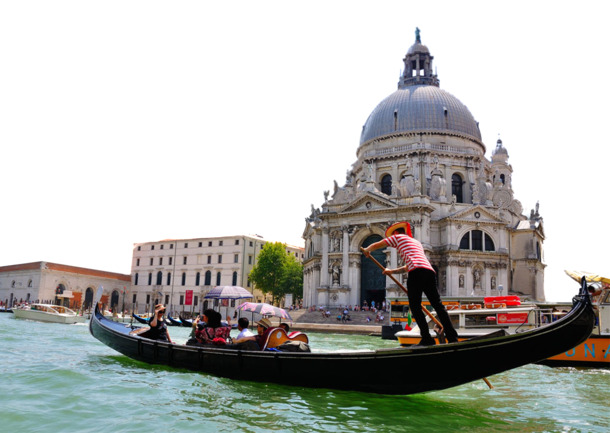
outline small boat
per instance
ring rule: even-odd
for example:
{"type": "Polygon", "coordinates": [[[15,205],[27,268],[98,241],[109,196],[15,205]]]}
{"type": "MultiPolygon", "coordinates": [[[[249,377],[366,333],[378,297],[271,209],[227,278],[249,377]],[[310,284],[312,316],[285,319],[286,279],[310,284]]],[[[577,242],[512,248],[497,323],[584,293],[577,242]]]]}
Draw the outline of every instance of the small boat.
{"type": "MultiPolygon", "coordinates": [[[[583,272],[566,271],[567,274],[577,281],[584,277],[589,285],[588,289],[591,296],[596,318],[596,324],[590,337],[582,343],[562,353],[539,362],[541,364],[556,367],[568,366],[573,367],[589,367],[610,369],[610,278],[604,277],[600,275],[583,272]]],[[[553,311],[558,311],[557,317],[562,316],[564,310],[568,310],[570,305],[552,304],[544,307],[553,307],[553,311]]]]}
{"type": "Polygon", "coordinates": [[[149,321],[149,319],[147,318],[145,318],[136,314],[132,314],[132,317],[138,322],[142,324],[148,325],[149,321]]]}
{"type": "Polygon", "coordinates": [[[561,319],[546,326],[533,329],[521,333],[501,336],[493,335],[462,342],[422,347],[402,347],[373,350],[339,350],[331,352],[245,351],[222,346],[189,346],[147,339],[137,335],[138,328],[106,320],[97,309],[90,321],[90,333],[107,346],[135,360],[196,371],[233,379],[275,383],[295,386],[324,388],[404,395],[444,389],[460,385],[545,359],[570,349],[588,338],[594,326],[595,318],[585,283],[575,298],[571,311],[561,319]],[[386,372],[382,375],[362,374],[374,371],[386,372]]]}
{"type": "MultiPolygon", "coordinates": [[[[565,303],[524,303],[516,296],[483,298],[482,302],[464,299],[444,302],[460,341],[481,336],[502,330],[510,334],[517,333],[549,324],[567,313],[572,305],[565,303]]],[[[610,368],[610,280],[602,278],[592,282],[598,284],[587,288],[589,292],[593,291],[592,302],[596,319],[596,324],[591,335],[587,340],[565,352],[538,362],[545,365],[558,366],[610,368]]],[[[413,329],[402,329],[407,319],[408,301],[398,300],[391,301],[391,322],[402,323],[390,333],[404,346],[417,344],[421,338],[418,326],[413,322],[413,329]]],[[[432,328],[429,334],[438,341],[438,337],[432,328]]]]}
{"type": "Polygon", "coordinates": [[[182,322],[180,319],[176,319],[172,317],[169,314],[166,316],[167,320],[167,324],[171,326],[182,326],[182,322]]]}
{"type": "Polygon", "coordinates": [[[86,317],[77,313],[69,308],[57,305],[34,303],[23,307],[13,308],[13,313],[16,318],[34,320],[43,322],[62,323],[66,324],[83,323],[86,321],[86,317]]]}
{"type": "Polygon", "coordinates": [[[193,321],[194,320],[185,318],[184,316],[180,314],[179,317],[180,321],[182,326],[185,327],[191,328],[193,325],[193,321]]]}

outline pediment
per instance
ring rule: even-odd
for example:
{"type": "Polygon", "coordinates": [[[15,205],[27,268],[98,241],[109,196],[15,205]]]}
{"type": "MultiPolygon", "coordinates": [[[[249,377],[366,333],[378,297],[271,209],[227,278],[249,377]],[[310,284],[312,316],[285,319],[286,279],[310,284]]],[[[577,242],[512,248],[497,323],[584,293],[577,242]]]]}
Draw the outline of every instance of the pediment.
{"type": "Polygon", "coordinates": [[[379,210],[394,209],[398,207],[396,203],[390,200],[376,194],[370,192],[366,192],[358,197],[353,201],[345,205],[344,207],[340,209],[339,213],[358,212],[363,212],[379,210]]]}
{"type": "Polygon", "coordinates": [[[446,219],[453,220],[457,220],[473,222],[490,223],[495,223],[506,224],[506,222],[488,210],[483,206],[477,205],[448,216],[446,219]]]}

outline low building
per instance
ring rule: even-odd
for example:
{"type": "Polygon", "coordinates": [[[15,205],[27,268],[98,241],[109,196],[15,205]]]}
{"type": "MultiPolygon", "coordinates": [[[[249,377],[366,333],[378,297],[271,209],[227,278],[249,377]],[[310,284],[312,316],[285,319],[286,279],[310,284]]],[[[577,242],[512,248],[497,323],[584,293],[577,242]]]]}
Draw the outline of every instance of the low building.
{"type": "MultiPolygon", "coordinates": [[[[252,302],[263,302],[265,297],[249,280],[248,275],[257,262],[257,258],[263,247],[268,241],[257,235],[238,235],[234,236],[212,237],[189,239],[174,239],[134,244],[132,264],[132,301],[135,305],[135,310],[141,312],[148,311],[154,303],[160,302],[170,307],[170,311],[179,311],[198,312],[210,307],[220,306],[218,303],[203,298],[215,286],[241,286],[253,294],[252,302]]],[[[286,252],[302,262],[304,255],[304,248],[286,244],[286,252]]],[[[236,306],[238,301],[225,301],[221,306],[229,309],[236,306]]]]}
{"type": "Polygon", "coordinates": [[[67,306],[74,309],[89,308],[93,301],[94,294],[98,287],[104,287],[101,302],[113,308],[123,308],[131,286],[129,275],[41,261],[31,263],[19,264],[0,267],[0,301],[11,307],[15,304],[25,302],[29,303],[38,302],[67,306]]]}

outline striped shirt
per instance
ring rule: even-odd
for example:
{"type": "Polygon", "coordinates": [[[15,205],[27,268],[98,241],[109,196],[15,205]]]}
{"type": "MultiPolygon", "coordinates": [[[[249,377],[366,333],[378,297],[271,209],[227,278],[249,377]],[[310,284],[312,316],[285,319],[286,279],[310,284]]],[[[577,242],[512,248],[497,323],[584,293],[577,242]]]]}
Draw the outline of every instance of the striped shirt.
{"type": "Polygon", "coordinates": [[[388,246],[396,248],[407,266],[408,273],[418,268],[423,268],[435,271],[426,256],[424,252],[422,244],[417,240],[406,235],[402,234],[396,234],[384,239],[385,242],[388,246]]]}

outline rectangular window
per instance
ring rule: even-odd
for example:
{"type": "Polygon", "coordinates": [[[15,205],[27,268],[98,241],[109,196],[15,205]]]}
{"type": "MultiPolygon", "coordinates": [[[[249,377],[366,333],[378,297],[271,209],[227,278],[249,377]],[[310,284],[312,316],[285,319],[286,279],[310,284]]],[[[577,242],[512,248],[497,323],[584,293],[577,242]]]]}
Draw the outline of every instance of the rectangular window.
{"type": "Polygon", "coordinates": [[[183,264],[186,265],[187,263],[187,257],[185,257],[187,256],[183,257],[183,264]]]}
{"type": "Polygon", "coordinates": [[[164,245],[161,245],[160,248],[162,251],[164,249],[164,245]]]}
{"type": "Polygon", "coordinates": [[[170,249],[173,249],[173,244],[170,244],[170,249]]]}
{"type": "Polygon", "coordinates": [[[173,263],[173,257],[169,257],[169,265],[172,265],[173,263]]]}
{"type": "Polygon", "coordinates": [[[165,305],[169,305],[169,295],[165,295],[165,305]]]}
{"type": "Polygon", "coordinates": [[[235,245],[239,245],[239,240],[235,240],[235,245]]]}
{"type": "Polygon", "coordinates": [[[188,243],[185,243],[184,246],[184,248],[188,248],[188,243]]]}
{"type": "Polygon", "coordinates": [[[218,255],[218,262],[219,264],[222,263],[222,255],[218,255]]]}
{"type": "Polygon", "coordinates": [[[223,241],[221,241],[223,240],[219,241],[219,246],[223,246],[223,241]]]}
{"type": "Polygon", "coordinates": [[[154,250],[155,248],[155,247],[153,244],[151,247],[151,250],[154,250]]]}
{"type": "Polygon", "coordinates": [[[212,241],[209,241],[208,243],[208,247],[212,247],[212,241]]]}
{"type": "Polygon", "coordinates": [[[138,246],[137,251],[141,251],[141,246],[138,246]]]}
{"type": "Polygon", "coordinates": [[[134,293],[132,298],[132,302],[134,305],[137,301],[137,294],[134,293]]]}
{"type": "Polygon", "coordinates": [[[153,260],[155,259],[151,258],[150,259],[150,264],[152,267],[153,264],[153,260]]]}
{"type": "Polygon", "coordinates": [[[201,248],[203,244],[203,242],[199,242],[198,244],[198,248],[199,246],[201,248]]]}
{"type": "Polygon", "coordinates": [[[163,258],[159,258],[159,265],[163,265],[163,258]]]}
{"type": "Polygon", "coordinates": [[[150,294],[147,294],[146,297],[146,304],[150,304],[150,294]]]}
{"type": "Polygon", "coordinates": [[[138,258],[136,262],[136,266],[140,266],[140,259],[138,258]]]}
{"type": "Polygon", "coordinates": [[[234,256],[234,263],[238,263],[239,261],[239,256],[240,255],[236,254],[234,256]]]}
{"type": "Polygon", "coordinates": [[[211,264],[211,260],[212,260],[211,256],[207,256],[207,263],[210,264],[211,264]]]}
{"type": "Polygon", "coordinates": [[[249,243],[250,248],[251,247],[253,246],[253,242],[251,240],[249,243]]]}
{"type": "Polygon", "coordinates": [[[249,265],[252,265],[253,256],[252,258],[251,254],[248,258],[249,265]]]}
{"type": "Polygon", "coordinates": [[[197,306],[198,304],[198,296],[194,296],[194,306],[197,306]]]}
{"type": "Polygon", "coordinates": [[[180,305],[184,305],[184,295],[180,295],[180,305]]]}

